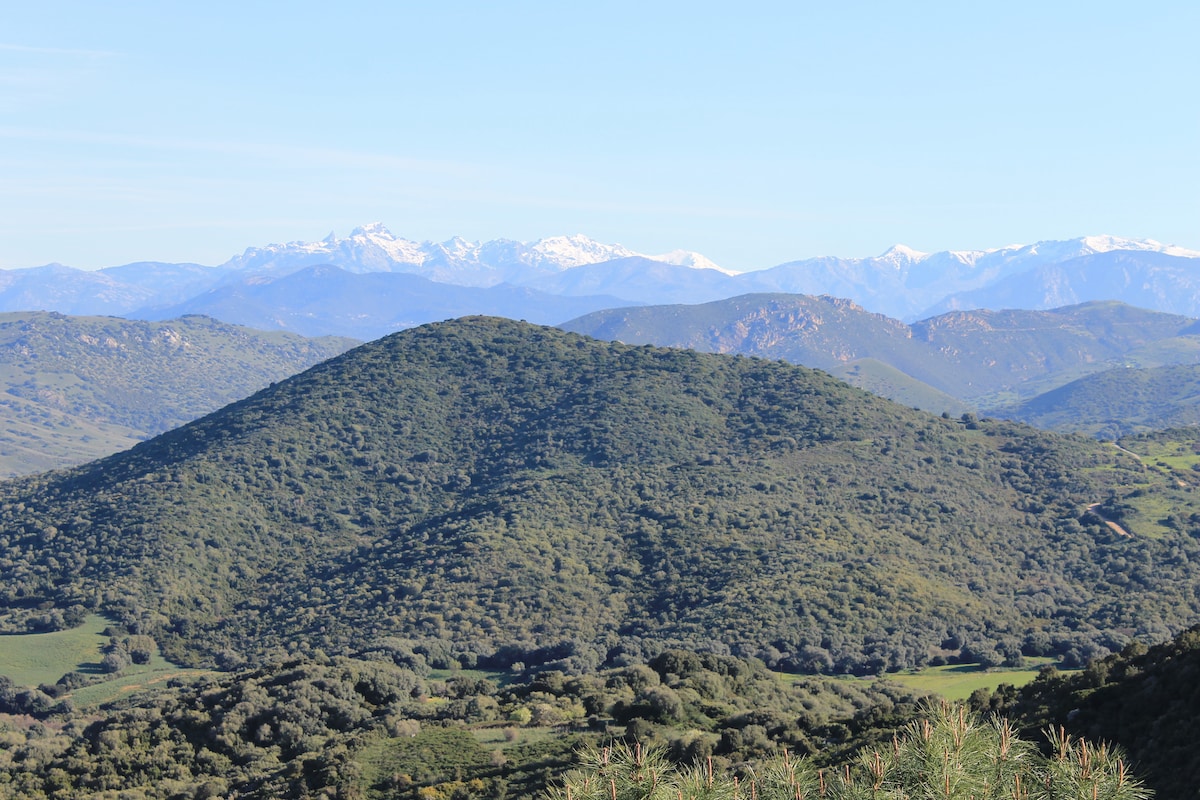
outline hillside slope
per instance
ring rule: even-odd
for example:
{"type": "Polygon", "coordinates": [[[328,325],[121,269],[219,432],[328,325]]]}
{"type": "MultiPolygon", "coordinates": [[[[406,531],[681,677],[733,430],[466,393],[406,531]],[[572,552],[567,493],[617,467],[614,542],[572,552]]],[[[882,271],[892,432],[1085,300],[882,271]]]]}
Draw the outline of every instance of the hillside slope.
{"type": "MultiPolygon", "coordinates": [[[[1120,653],[1095,661],[1080,673],[1064,674],[1051,670],[1018,691],[1006,686],[987,700],[990,709],[1004,712],[1031,733],[1060,725],[1075,736],[1117,744],[1126,751],[1133,766],[1161,798],[1193,797],[1200,778],[1200,758],[1197,754],[1196,718],[1200,713],[1200,627],[1187,630],[1170,641],[1150,647],[1135,641],[1120,653]]],[[[972,698],[982,704],[983,697],[972,698]]]]}
{"type": "Polygon", "coordinates": [[[1044,428],[1085,433],[1114,440],[1135,433],[1200,424],[1200,365],[1189,364],[1147,369],[1117,368],[1088,376],[1012,407],[1000,411],[1004,416],[1044,428]]]}
{"type": "Polygon", "coordinates": [[[1186,530],[1120,537],[1086,506],[1136,488],[1142,497],[1183,496],[1171,481],[1133,466],[1128,456],[1085,439],[1053,437],[1013,424],[935,419],[866,394],[823,374],[778,362],[613,344],[506,320],[474,318],[421,327],[369,343],[220,411],[103,461],[62,474],[23,479],[0,486],[0,604],[8,629],[62,625],[88,608],[101,608],[156,636],[175,659],[197,664],[282,648],[347,653],[396,635],[433,643],[465,663],[572,660],[579,668],[680,644],[761,656],[775,666],[807,670],[883,670],[951,653],[997,661],[1043,652],[1097,652],[1135,632],[1158,638],[1197,619],[1200,547],[1186,530]]]}
{"type": "Polygon", "coordinates": [[[107,455],[203,415],[347,349],[355,343],[346,339],[306,339],[297,335],[257,331],[194,316],[157,323],[131,321],[110,317],[74,317],[42,312],[0,313],[0,475],[22,474],[84,462],[107,455]]]}
{"type": "Polygon", "coordinates": [[[777,358],[833,372],[865,388],[896,389],[885,395],[907,403],[914,397],[924,402],[920,407],[937,412],[953,410],[945,395],[993,414],[1019,399],[1033,397],[1083,376],[1134,359],[1146,366],[1195,362],[1195,319],[1140,309],[1115,302],[1096,302],[1044,311],[956,311],[909,325],[868,311],[849,301],[825,296],[751,294],[713,303],[609,309],[561,323],[563,329],[612,340],[777,358]],[[880,370],[867,362],[883,364],[908,376],[908,381],[891,380],[882,384],[869,377],[880,370]]]}

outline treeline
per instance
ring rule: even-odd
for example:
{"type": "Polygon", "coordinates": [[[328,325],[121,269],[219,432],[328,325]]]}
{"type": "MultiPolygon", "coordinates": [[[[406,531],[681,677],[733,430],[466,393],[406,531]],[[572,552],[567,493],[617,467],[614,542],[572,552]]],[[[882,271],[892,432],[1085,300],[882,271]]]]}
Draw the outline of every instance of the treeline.
{"type": "Polygon", "coordinates": [[[295,660],[171,687],[118,702],[101,712],[76,713],[63,706],[29,711],[42,722],[0,716],[0,798],[118,797],[122,798],[239,797],[391,797],[436,798],[536,796],[573,763],[580,747],[635,741],[664,748],[680,763],[709,758],[720,767],[738,767],[781,751],[810,754],[826,765],[847,756],[863,744],[882,738],[919,714],[918,698],[897,685],[806,680],[787,685],[757,662],[671,650],[652,661],[584,676],[532,672],[511,683],[477,673],[435,676],[378,658],[295,660]]]}

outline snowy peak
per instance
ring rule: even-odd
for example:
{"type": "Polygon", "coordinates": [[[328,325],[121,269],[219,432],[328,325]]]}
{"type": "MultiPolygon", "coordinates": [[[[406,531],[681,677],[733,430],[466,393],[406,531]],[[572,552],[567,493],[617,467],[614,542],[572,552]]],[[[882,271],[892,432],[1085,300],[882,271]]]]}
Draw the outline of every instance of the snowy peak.
{"type": "MultiPolygon", "coordinates": [[[[478,257],[479,245],[458,237],[454,237],[439,244],[432,244],[426,243],[420,247],[426,256],[434,251],[446,257],[462,259],[474,259],[478,257]]],[[[419,262],[412,263],[423,263],[425,259],[419,262]]]]}
{"type": "Polygon", "coordinates": [[[1131,239],[1109,235],[1098,235],[1096,236],[1085,236],[1078,240],[1082,249],[1089,252],[1085,254],[1112,252],[1116,250],[1129,251],[1157,252],[1175,256],[1193,258],[1200,257],[1200,251],[1191,250],[1173,245],[1165,245],[1154,240],[1144,239],[1131,239]]]}
{"type": "Polygon", "coordinates": [[[991,251],[971,250],[973,251],[946,251],[946,254],[952,259],[966,266],[975,266],[977,262],[991,251]]]}
{"type": "Polygon", "coordinates": [[[1146,252],[1153,252],[1180,257],[1191,258],[1200,257],[1200,252],[1147,239],[1135,239],[1103,234],[1081,237],[1063,241],[1040,241],[1034,244],[1025,246],[1012,246],[998,251],[1013,259],[1022,259],[1035,257],[1040,260],[1063,261],[1083,256],[1119,251],[1146,252]]]}
{"type": "Polygon", "coordinates": [[[901,244],[896,244],[879,256],[872,260],[876,262],[900,268],[914,264],[928,258],[929,254],[918,251],[901,244]]]}
{"type": "Polygon", "coordinates": [[[322,240],[314,242],[295,241],[284,244],[275,243],[260,247],[251,247],[221,266],[234,271],[279,275],[317,264],[334,264],[352,272],[396,271],[397,265],[421,265],[427,258],[420,244],[396,237],[381,223],[377,222],[355,228],[347,238],[339,238],[332,232],[322,240]]]}
{"type": "Polygon", "coordinates": [[[697,269],[703,269],[714,270],[729,275],[740,274],[735,271],[723,268],[701,254],[696,252],[677,249],[664,254],[645,256],[646,258],[663,263],[697,269]]]}
{"type": "Polygon", "coordinates": [[[382,222],[372,222],[354,229],[350,234],[350,238],[359,237],[380,237],[388,239],[395,239],[394,235],[390,232],[382,222]]]}
{"type": "Polygon", "coordinates": [[[334,240],[333,244],[336,249],[343,252],[366,251],[373,250],[384,255],[392,262],[402,264],[422,264],[426,259],[422,245],[393,235],[381,222],[374,222],[354,229],[346,240],[334,240]]]}
{"type": "Polygon", "coordinates": [[[380,221],[354,228],[344,240],[332,233],[323,240],[315,242],[294,242],[250,248],[222,266],[232,270],[276,277],[315,264],[332,264],[354,273],[377,272],[408,272],[437,281],[466,286],[486,287],[504,283],[523,284],[543,276],[586,265],[633,257],[642,257],[702,269],[721,269],[702,255],[679,250],[662,257],[645,256],[619,244],[603,244],[581,234],[543,238],[531,244],[506,240],[477,243],[456,237],[440,243],[413,241],[397,237],[380,221]]]}
{"type": "Polygon", "coordinates": [[[583,235],[578,234],[570,236],[549,237],[539,240],[530,246],[531,250],[564,269],[639,255],[635,252],[618,244],[612,245],[601,244],[583,235]]]}

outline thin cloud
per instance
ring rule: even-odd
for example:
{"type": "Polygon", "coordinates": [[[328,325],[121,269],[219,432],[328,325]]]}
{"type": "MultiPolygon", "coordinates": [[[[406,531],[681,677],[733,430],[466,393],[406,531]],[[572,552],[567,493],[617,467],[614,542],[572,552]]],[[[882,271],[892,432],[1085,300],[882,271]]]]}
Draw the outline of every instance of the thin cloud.
{"type": "Polygon", "coordinates": [[[6,43],[0,43],[0,51],[45,55],[65,56],[95,58],[107,58],[119,56],[119,52],[112,51],[68,48],[40,47],[6,43]]]}
{"type": "MultiPolygon", "coordinates": [[[[502,189],[467,189],[453,188],[442,191],[433,190],[432,195],[446,200],[457,199],[490,205],[588,213],[640,215],[657,215],[690,218],[769,220],[776,221],[811,221],[815,216],[808,211],[774,208],[720,205],[701,205],[686,203],[634,201],[622,198],[612,199],[596,198],[596,193],[583,192],[567,193],[552,188],[541,192],[513,192],[502,189]]],[[[523,173],[520,179],[514,178],[512,183],[528,183],[530,177],[537,181],[546,177],[523,173]]],[[[422,196],[431,196],[431,191],[422,189],[422,196]]]]}
{"type": "Polygon", "coordinates": [[[179,138],[149,137],[124,134],[39,129],[0,125],[0,138],[43,142],[52,141],[79,144],[96,144],[169,151],[203,153],[246,157],[266,161],[296,163],[313,166],[451,174],[463,177],[480,174],[481,168],[460,162],[421,159],[387,154],[334,148],[179,138]]]}

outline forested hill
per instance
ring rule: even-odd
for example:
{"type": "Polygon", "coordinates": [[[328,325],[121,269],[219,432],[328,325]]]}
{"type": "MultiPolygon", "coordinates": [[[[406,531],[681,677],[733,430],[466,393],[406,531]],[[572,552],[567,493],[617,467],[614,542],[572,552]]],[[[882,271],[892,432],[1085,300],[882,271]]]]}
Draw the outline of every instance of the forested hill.
{"type": "MultiPolygon", "coordinates": [[[[1041,394],[1089,374],[1132,365],[1148,367],[1195,363],[1198,347],[1195,319],[1132,307],[1118,302],[1091,302],[1044,311],[1006,310],[954,311],[908,325],[837,298],[779,294],[753,294],[700,305],[669,305],[603,310],[564,323],[558,327],[598,338],[776,358],[831,371],[862,387],[890,390],[854,367],[871,362],[881,363],[944,394],[926,396],[921,407],[938,412],[950,408],[946,395],[1001,416],[1000,408],[1041,394]]],[[[900,389],[892,398],[913,394],[900,389]]]]}
{"type": "Polygon", "coordinates": [[[1121,367],[1086,376],[1061,387],[1001,411],[1004,416],[1045,428],[1074,431],[1105,438],[1115,439],[1133,434],[1200,424],[1200,365],[1192,363],[1144,369],[1121,367]]]}
{"type": "Polygon", "coordinates": [[[68,316],[51,312],[25,311],[0,314],[0,476],[23,474],[87,462],[127,448],[140,441],[190,421],[344,351],[359,342],[337,337],[307,338],[295,334],[255,330],[194,315],[158,323],[106,317],[68,316]]]}
{"type": "Polygon", "coordinates": [[[1120,452],[1086,439],[1050,436],[1016,424],[931,417],[874,397],[820,373],[779,362],[614,344],[507,320],[471,318],[412,329],[357,348],[227,408],[115,456],[66,473],[29,477],[0,486],[0,604],[8,630],[67,625],[89,607],[107,611],[160,640],[168,654],[184,663],[229,663],[270,650],[356,652],[397,646],[395,636],[462,663],[548,663],[583,669],[679,644],[762,656],[773,666],[804,670],[881,670],[953,655],[993,662],[1055,651],[1077,659],[1136,634],[1156,640],[1198,619],[1200,549],[1190,532],[1172,527],[1116,532],[1086,507],[1101,500],[1176,502],[1186,490],[1120,452]]]}

